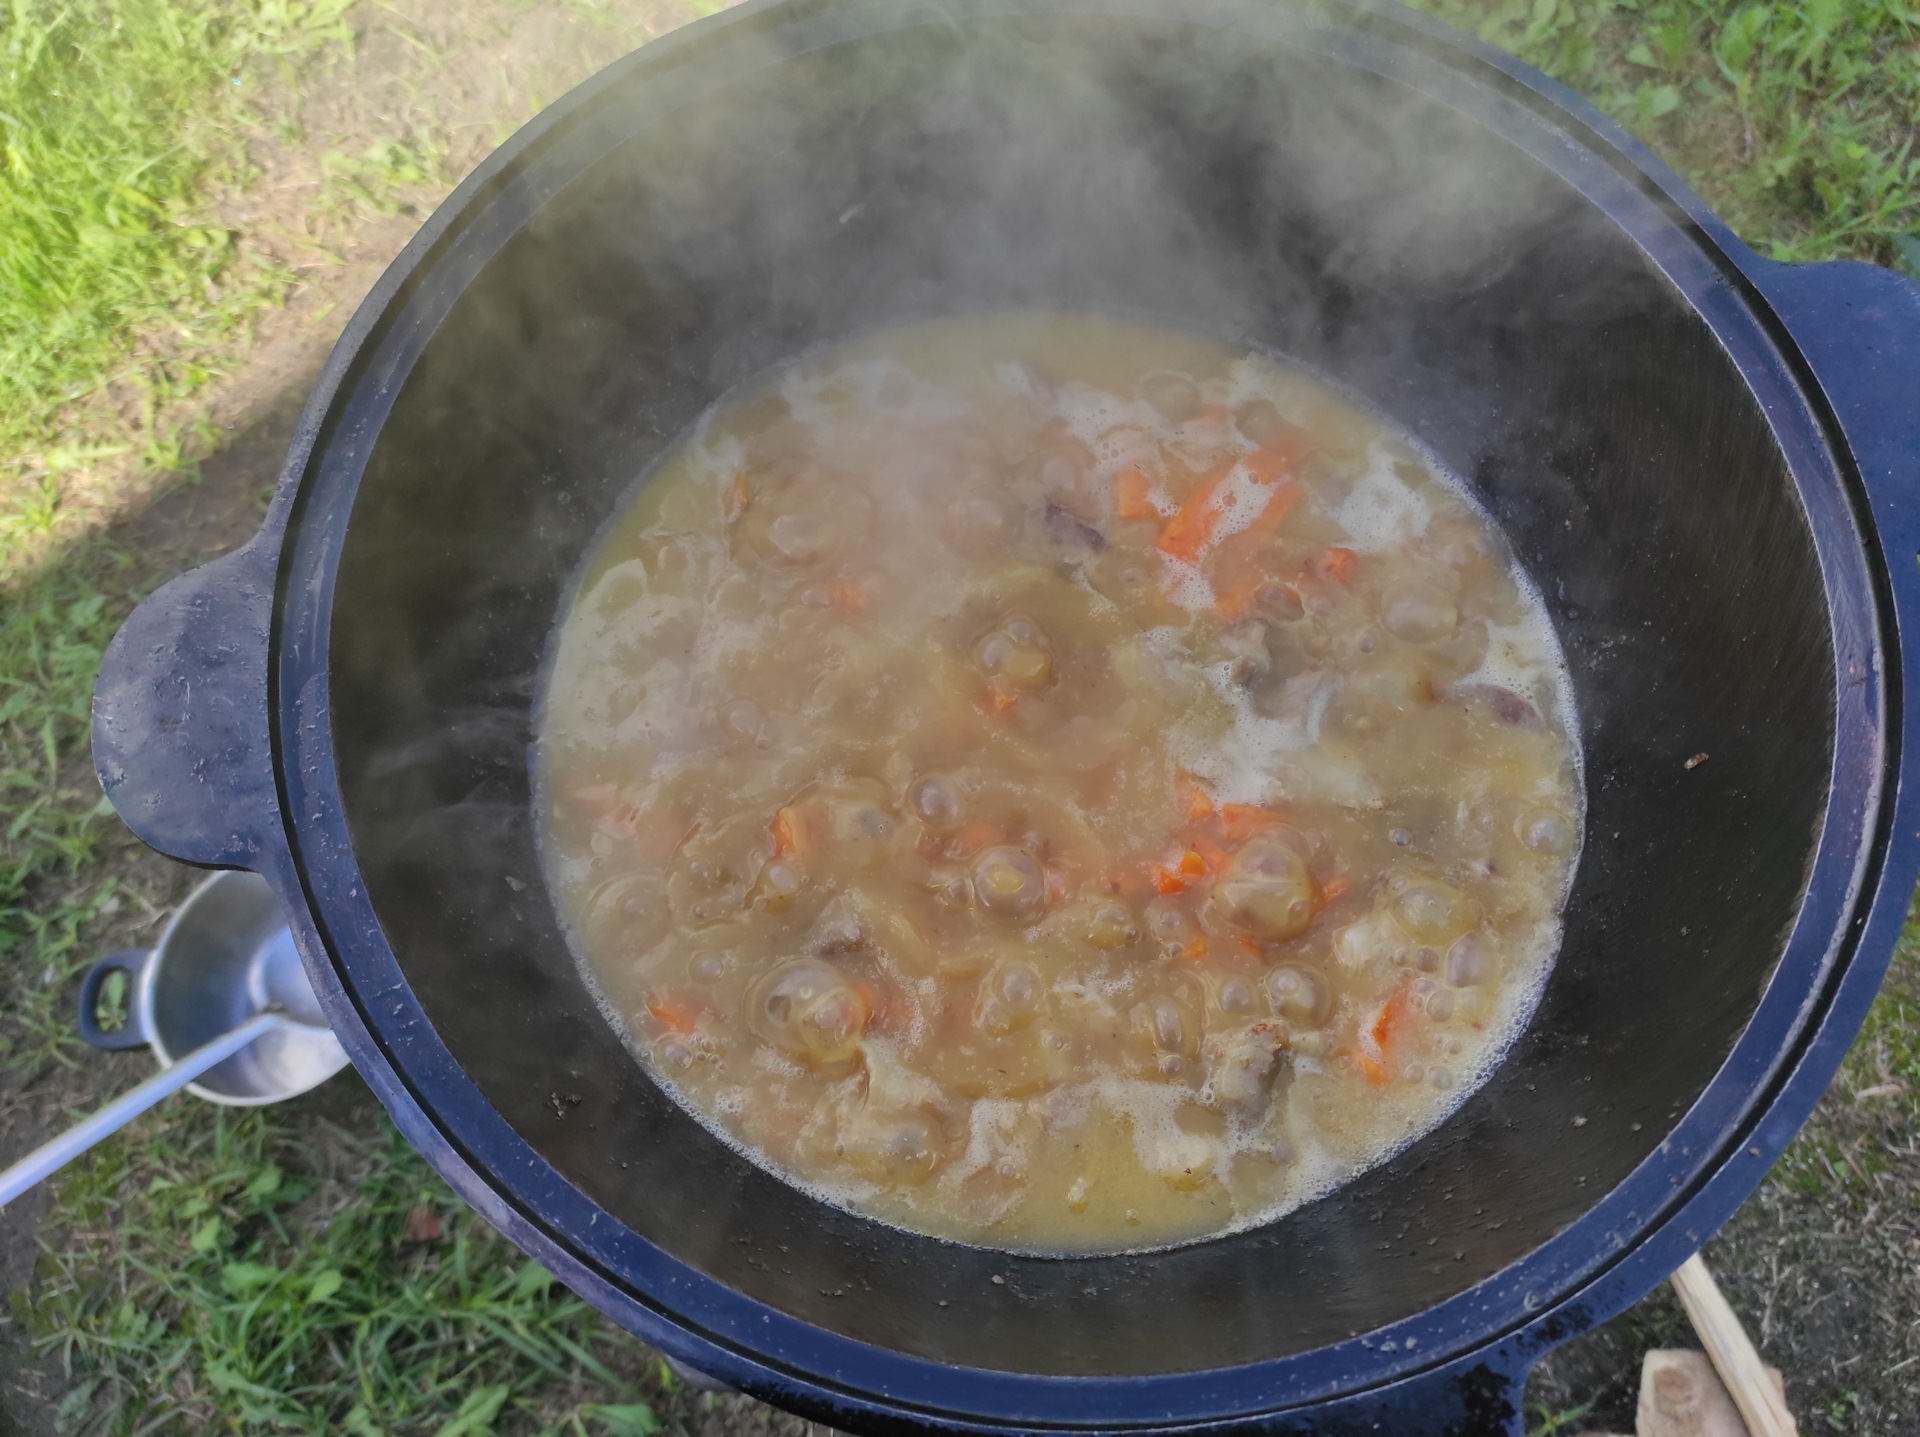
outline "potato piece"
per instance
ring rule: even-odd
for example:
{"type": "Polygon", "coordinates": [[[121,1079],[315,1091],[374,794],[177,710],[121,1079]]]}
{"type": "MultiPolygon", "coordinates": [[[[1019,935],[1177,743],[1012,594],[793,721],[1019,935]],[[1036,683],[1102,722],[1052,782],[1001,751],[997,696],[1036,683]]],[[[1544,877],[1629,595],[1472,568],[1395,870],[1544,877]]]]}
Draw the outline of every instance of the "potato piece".
{"type": "Polygon", "coordinates": [[[1290,831],[1261,835],[1248,841],[1221,876],[1213,891],[1213,906],[1225,922],[1249,936],[1262,941],[1279,942],[1300,936],[1310,925],[1315,911],[1316,891],[1304,854],[1304,841],[1290,831]]]}
{"type": "Polygon", "coordinates": [[[1398,875],[1389,884],[1391,912],[1402,929],[1416,941],[1432,946],[1445,947],[1477,924],[1478,918],[1474,905],[1457,889],[1436,877],[1398,875]]]}
{"type": "Polygon", "coordinates": [[[762,976],[748,992],[747,1018],[757,1035],[786,1052],[821,1066],[837,1066],[855,1057],[872,1013],[866,998],[837,967],[818,959],[804,958],[781,963],[762,976]]]}

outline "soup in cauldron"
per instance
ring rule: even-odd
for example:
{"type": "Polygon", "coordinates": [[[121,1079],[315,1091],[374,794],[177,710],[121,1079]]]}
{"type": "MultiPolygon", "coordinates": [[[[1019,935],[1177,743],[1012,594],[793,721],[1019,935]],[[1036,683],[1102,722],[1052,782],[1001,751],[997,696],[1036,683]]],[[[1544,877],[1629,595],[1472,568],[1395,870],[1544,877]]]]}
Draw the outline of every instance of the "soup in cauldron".
{"type": "Polygon", "coordinates": [[[538,722],[536,802],[549,881],[588,980],[656,1077],[720,1137],[794,1183],[874,1218],[957,1241],[1040,1252],[1120,1251],[1166,1245],[1265,1222],[1330,1189],[1438,1124],[1497,1061],[1531,1010],[1552,957],[1583,818],[1565,672],[1545,613],[1492,525],[1418,447],[1299,369],[1178,333],[1095,318],[1028,316],[930,322],[810,354],[715,408],[597,540],[555,634],[538,722]]]}

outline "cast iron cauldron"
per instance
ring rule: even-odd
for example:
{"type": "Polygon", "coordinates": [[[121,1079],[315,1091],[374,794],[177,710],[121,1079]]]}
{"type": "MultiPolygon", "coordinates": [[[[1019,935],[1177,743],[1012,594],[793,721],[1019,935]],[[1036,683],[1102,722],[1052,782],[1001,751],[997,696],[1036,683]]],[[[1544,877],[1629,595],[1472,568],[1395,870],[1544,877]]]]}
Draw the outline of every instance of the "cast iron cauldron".
{"type": "Polygon", "coordinates": [[[1819,1098],[1882,977],[1920,861],[1907,683],[1920,659],[1920,291],[1864,265],[1788,268],[1758,260],[1638,145],[1553,83],[1412,13],[1382,3],[1248,4],[1235,0],[802,0],[740,9],[648,46],[557,103],[485,164],[427,224],[352,320],[309,405],[263,533],[143,604],[111,647],[96,694],[94,744],[103,786],[139,836],[185,861],[261,871],[284,898],[326,1016],[403,1131],[463,1197],[591,1302],[666,1352],[790,1409],[857,1431],[1056,1429],[1513,1432],[1528,1363],[1648,1291],[1736,1208],[1819,1098]],[[1591,806],[1562,957],[1513,1056],[1450,1122],[1385,1165],[1269,1228],[1148,1256],[1023,1259],[910,1236],[821,1205],[734,1156],[660,1093],[589,1002],[557,927],[533,849],[526,756],[536,673],[564,586],[600,522],[715,396],[813,343],[905,317],[1009,307],[1104,311],[1161,320],[1311,362],[1416,433],[1475,487],[1544,591],[1574,670],[1591,806]]]}

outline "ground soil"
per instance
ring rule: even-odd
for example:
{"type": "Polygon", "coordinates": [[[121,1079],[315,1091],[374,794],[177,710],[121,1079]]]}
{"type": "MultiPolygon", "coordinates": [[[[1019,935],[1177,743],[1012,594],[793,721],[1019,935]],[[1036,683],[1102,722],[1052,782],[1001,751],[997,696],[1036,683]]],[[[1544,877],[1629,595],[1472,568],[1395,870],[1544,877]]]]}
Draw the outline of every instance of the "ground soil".
{"type": "MultiPolygon", "coordinates": [[[[196,401],[220,439],[192,481],[157,487],[127,481],[134,504],[105,499],[102,517],[159,579],[237,546],[256,529],[308,391],[344,321],[445,189],[536,108],[646,38],[693,17],[682,0],[615,4],[599,14],[555,0],[404,0],[355,12],[362,27],[351,58],[307,77],[271,102],[277,120],[250,144],[256,174],[213,207],[255,253],[300,274],[284,308],[262,312],[243,363],[196,401]],[[437,148],[449,173],[395,194],[392,214],[322,200],[326,156],[358,156],[382,139],[414,136],[437,148]]],[[[1815,1120],[1848,1144],[1882,1155],[1883,1181],[1851,1206],[1765,1188],[1707,1248],[1708,1259],[1770,1361],[1784,1371],[1801,1430],[1920,1435],[1920,1373],[1920,1148],[1916,1148],[1914,1094],[1864,1099],[1836,1089],[1815,1120]]],[[[1631,1431],[1640,1355],[1651,1345],[1695,1346],[1672,1296],[1663,1288],[1620,1319],[1555,1354],[1536,1374],[1532,1397],[1547,1412],[1590,1407],[1568,1431],[1631,1431]]],[[[31,1148],[71,1116],[139,1079],[150,1060],[140,1053],[95,1056],[23,1078],[0,1073],[0,1165],[31,1148]]],[[[104,865],[121,885],[121,904],[93,933],[102,951],[151,943],[172,908],[201,875],[150,852],[117,826],[104,865]]],[[[0,1314],[0,1433],[51,1434],[66,1379],[50,1359],[35,1359],[17,1315],[0,1314]]],[[[683,1390],[666,1414],[672,1426],[700,1437],[778,1430],[797,1434],[800,1424],[742,1398],[707,1398],[683,1390]]],[[[17,1301],[30,1280],[46,1200],[36,1194],[0,1212],[0,1287],[17,1301]]],[[[290,1109],[347,1125],[372,1120],[372,1098],[350,1073],[290,1109]]]]}

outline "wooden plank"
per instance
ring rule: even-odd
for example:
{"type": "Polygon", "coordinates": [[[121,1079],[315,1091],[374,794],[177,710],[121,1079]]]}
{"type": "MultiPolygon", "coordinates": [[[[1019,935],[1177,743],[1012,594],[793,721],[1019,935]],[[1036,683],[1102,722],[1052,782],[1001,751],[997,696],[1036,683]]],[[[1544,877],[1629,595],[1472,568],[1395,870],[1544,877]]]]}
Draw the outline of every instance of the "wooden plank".
{"type": "Polygon", "coordinates": [[[1673,1274],[1672,1285],[1745,1426],[1749,1437],[1798,1437],[1796,1424],[1786,1405],[1780,1376],[1766,1367],[1697,1252],[1673,1274]]]}
{"type": "Polygon", "coordinates": [[[1647,1352],[1644,1359],[1636,1420],[1636,1437],[1752,1437],[1706,1354],[1695,1350],[1664,1349],[1647,1352]]]}

